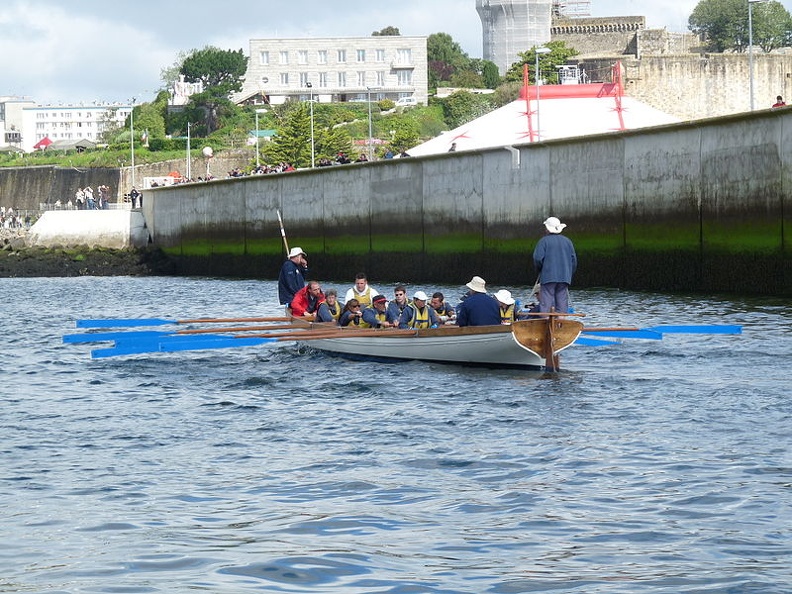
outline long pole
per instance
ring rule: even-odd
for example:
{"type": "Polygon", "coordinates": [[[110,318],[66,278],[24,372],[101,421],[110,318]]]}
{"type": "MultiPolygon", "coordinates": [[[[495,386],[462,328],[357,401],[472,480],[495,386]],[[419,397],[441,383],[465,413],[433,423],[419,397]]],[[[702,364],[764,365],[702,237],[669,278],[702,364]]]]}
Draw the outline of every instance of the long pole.
{"type": "Polygon", "coordinates": [[[535,52],[535,77],[536,97],[537,133],[537,141],[541,141],[540,113],[540,109],[539,68],[539,53],[538,48],[535,52]]]}
{"type": "Polygon", "coordinates": [[[287,256],[288,256],[290,250],[289,249],[285,231],[282,220],[281,215],[279,210],[276,210],[280,226],[280,230],[284,246],[287,256]]]}
{"type": "Polygon", "coordinates": [[[313,83],[307,82],[306,85],[309,89],[310,117],[311,143],[311,168],[315,168],[315,150],[314,127],[313,98],[312,85],[313,83]]]}

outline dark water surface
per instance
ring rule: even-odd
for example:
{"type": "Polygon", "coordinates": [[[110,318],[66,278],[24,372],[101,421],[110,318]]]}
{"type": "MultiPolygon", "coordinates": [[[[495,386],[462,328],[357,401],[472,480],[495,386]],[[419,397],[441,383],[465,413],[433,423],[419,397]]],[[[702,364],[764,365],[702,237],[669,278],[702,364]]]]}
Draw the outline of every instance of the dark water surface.
{"type": "MultiPolygon", "coordinates": [[[[60,344],[78,317],[228,317],[277,314],[274,282],[170,278],[69,278],[65,279],[1,279],[5,344],[0,353],[0,592],[117,593],[180,592],[497,593],[784,593],[792,591],[792,406],[789,375],[792,364],[792,307],[783,300],[743,301],[608,291],[576,291],[573,304],[590,325],[744,324],[742,336],[681,335],[602,348],[574,347],[565,353],[562,374],[474,369],[419,363],[360,363],[329,357],[289,343],[243,349],[90,360],[88,346],[60,344]]],[[[457,296],[459,287],[442,287],[457,296]]]]}

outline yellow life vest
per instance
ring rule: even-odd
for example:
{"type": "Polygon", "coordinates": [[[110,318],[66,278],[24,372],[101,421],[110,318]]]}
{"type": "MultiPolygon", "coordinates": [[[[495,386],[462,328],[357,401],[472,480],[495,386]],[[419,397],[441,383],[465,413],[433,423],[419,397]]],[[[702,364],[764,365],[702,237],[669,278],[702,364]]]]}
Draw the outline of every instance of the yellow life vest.
{"type": "Polygon", "coordinates": [[[353,288],[353,296],[357,299],[361,306],[361,310],[367,307],[372,305],[372,294],[371,288],[367,285],[365,293],[358,294],[357,290],[353,288]]]}
{"type": "Polygon", "coordinates": [[[431,324],[431,320],[429,312],[429,306],[424,306],[423,312],[419,312],[418,308],[415,305],[411,304],[409,306],[413,313],[412,319],[408,326],[411,328],[418,329],[429,328],[431,324]]]}
{"type": "Polygon", "coordinates": [[[335,306],[331,306],[325,302],[331,315],[335,321],[338,321],[343,310],[337,300],[335,306]]]}
{"type": "Polygon", "coordinates": [[[504,308],[499,306],[501,321],[504,324],[511,324],[514,320],[514,306],[513,304],[504,308]]]}

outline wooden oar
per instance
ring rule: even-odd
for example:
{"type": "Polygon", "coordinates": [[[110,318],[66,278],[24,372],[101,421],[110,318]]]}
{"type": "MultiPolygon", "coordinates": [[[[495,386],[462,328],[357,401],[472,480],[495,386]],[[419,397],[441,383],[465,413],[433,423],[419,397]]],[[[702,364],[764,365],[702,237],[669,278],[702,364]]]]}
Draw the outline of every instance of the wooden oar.
{"type": "Polygon", "coordinates": [[[155,318],[132,318],[110,319],[81,319],[76,321],[76,328],[109,328],[138,327],[168,325],[213,323],[274,322],[283,322],[295,320],[295,318],[283,316],[277,316],[273,317],[229,318],[202,318],[194,319],[174,320],[155,318]]]}
{"type": "Polygon", "coordinates": [[[284,341],[300,341],[324,339],[334,339],[401,334],[415,334],[416,330],[380,330],[376,329],[346,330],[338,328],[326,331],[308,330],[283,334],[279,333],[233,336],[216,334],[194,335],[142,335],[136,332],[120,333],[113,347],[93,350],[91,354],[93,358],[103,358],[122,355],[139,354],[153,352],[166,352],[244,347],[284,341]]]}

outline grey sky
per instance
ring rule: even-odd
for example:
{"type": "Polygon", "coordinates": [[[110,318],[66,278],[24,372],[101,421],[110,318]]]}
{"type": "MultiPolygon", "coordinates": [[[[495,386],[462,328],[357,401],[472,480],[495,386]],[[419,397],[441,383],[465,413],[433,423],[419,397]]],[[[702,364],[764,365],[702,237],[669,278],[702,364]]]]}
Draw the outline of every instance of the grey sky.
{"type": "MultiPolygon", "coordinates": [[[[0,95],[23,95],[41,103],[111,101],[150,100],[161,86],[160,71],[176,62],[179,52],[212,45],[227,49],[242,49],[247,55],[250,38],[349,36],[366,36],[387,26],[397,26],[403,35],[427,35],[439,32],[449,33],[471,57],[481,57],[481,24],[475,9],[475,0],[401,0],[397,2],[345,3],[309,0],[288,3],[277,0],[256,3],[245,0],[193,0],[189,3],[171,0],[1,0],[0,15],[0,95]]],[[[685,31],[688,17],[698,0],[591,0],[592,16],[644,15],[649,27],[665,27],[673,31],[685,31]]],[[[783,0],[789,10],[792,0],[783,0]]]]}

